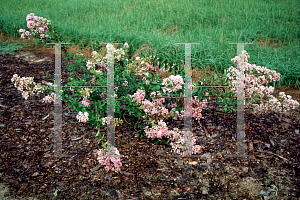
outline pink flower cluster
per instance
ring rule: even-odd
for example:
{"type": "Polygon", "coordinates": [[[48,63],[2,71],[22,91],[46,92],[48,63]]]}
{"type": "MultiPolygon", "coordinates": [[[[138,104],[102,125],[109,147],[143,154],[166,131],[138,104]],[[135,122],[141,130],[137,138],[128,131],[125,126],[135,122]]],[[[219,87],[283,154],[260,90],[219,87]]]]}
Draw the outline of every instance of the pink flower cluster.
{"type": "Polygon", "coordinates": [[[126,81],[124,81],[123,85],[126,86],[128,86],[128,82],[126,81]]]}
{"type": "MultiPolygon", "coordinates": [[[[41,17],[34,16],[34,13],[31,13],[27,15],[26,19],[28,28],[31,29],[31,33],[28,31],[23,30],[25,29],[20,29],[19,32],[23,34],[21,34],[21,38],[23,38],[28,37],[29,40],[38,33],[39,34],[40,34],[41,39],[39,40],[44,41],[43,39],[46,37],[49,37],[49,35],[42,34],[48,32],[48,25],[50,25],[51,21],[41,17]],[[35,27],[35,31],[34,29],[35,27]]],[[[35,38],[32,39],[35,40],[35,38]]]]}
{"type": "Polygon", "coordinates": [[[56,94],[55,93],[51,93],[51,96],[47,95],[48,96],[44,97],[42,101],[45,103],[51,103],[53,101],[54,102],[55,97],[56,99],[56,94]]]}
{"type": "Polygon", "coordinates": [[[97,159],[100,164],[105,165],[105,170],[107,171],[111,170],[117,172],[121,172],[120,169],[120,168],[122,165],[121,161],[120,163],[120,158],[116,157],[120,155],[119,152],[116,147],[113,148],[114,152],[113,155],[116,155],[111,157],[105,151],[105,149],[99,149],[98,152],[98,157],[97,159]]]}
{"type": "Polygon", "coordinates": [[[14,86],[17,87],[18,90],[22,92],[22,96],[27,100],[28,97],[36,92],[37,93],[39,93],[43,91],[41,84],[35,86],[33,89],[34,92],[32,92],[32,88],[31,86],[32,84],[36,84],[33,80],[34,77],[25,77],[19,78],[17,74],[14,74],[12,79],[11,80],[13,83],[14,81],[14,86]],[[24,91],[27,90],[29,91],[24,91]]]}
{"type": "MultiPolygon", "coordinates": [[[[296,101],[290,99],[292,98],[288,95],[288,100],[283,92],[278,96],[285,99],[280,103],[273,95],[269,95],[275,90],[273,86],[267,87],[263,86],[263,84],[268,84],[269,82],[276,81],[280,80],[280,74],[273,70],[267,69],[267,68],[247,63],[249,55],[247,55],[246,51],[241,51],[244,56],[244,61],[242,66],[242,70],[248,72],[247,76],[245,79],[246,85],[245,92],[246,90],[245,96],[251,96],[254,91],[256,95],[257,93],[262,99],[265,93],[269,99],[268,103],[264,104],[253,104],[254,108],[254,112],[260,112],[270,110],[276,110],[282,112],[282,106],[285,113],[291,106],[294,110],[300,104],[296,101]],[[265,75],[268,79],[266,81],[265,75]],[[259,76],[260,73],[263,76],[259,76]],[[258,76],[258,78],[255,77],[258,76]]],[[[239,70],[231,66],[227,71],[232,72],[232,76],[228,72],[227,77],[233,81],[231,81],[233,85],[237,85],[240,80],[240,74],[239,70]]],[[[231,59],[232,62],[237,63],[242,63],[242,58],[238,56],[234,57],[236,58],[231,59]]],[[[236,88],[231,88],[232,91],[236,88]]],[[[249,107],[248,105],[245,107],[249,107]]],[[[249,104],[250,106],[250,101],[249,104]]]]}
{"type": "MultiPolygon", "coordinates": [[[[177,143],[171,143],[173,150],[177,152],[177,153],[184,152],[182,155],[186,153],[185,150],[185,144],[183,144],[184,138],[180,133],[172,131],[168,131],[165,123],[160,119],[157,126],[153,126],[150,130],[146,125],[145,130],[147,137],[156,138],[162,138],[163,136],[171,138],[170,140],[177,140],[177,143]]],[[[141,104],[140,108],[145,110],[146,114],[150,116],[157,115],[161,115],[162,118],[168,118],[169,114],[168,110],[164,107],[163,103],[165,102],[165,98],[155,99],[151,102],[146,99],[144,101],[145,95],[145,91],[140,89],[133,95],[128,95],[135,101],[139,104],[141,104]]],[[[171,76],[168,78],[163,80],[163,84],[168,86],[172,86],[172,89],[166,88],[165,86],[164,91],[172,91],[176,92],[178,90],[182,88],[180,84],[184,84],[182,78],[179,74],[179,76],[171,76]],[[167,80],[172,83],[174,84],[168,84],[167,80]]],[[[197,95],[193,101],[192,99],[192,105],[195,105],[196,108],[193,108],[192,111],[193,117],[196,117],[197,119],[202,118],[201,112],[203,107],[207,102],[206,98],[200,105],[197,95]]],[[[202,148],[198,145],[192,146],[196,143],[194,138],[188,141],[193,141],[189,144],[192,149],[192,153],[195,154],[202,148]]],[[[175,108],[177,105],[176,103],[171,105],[175,107],[171,111],[176,120],[178,115],[182,120],[184,117],[184,110],[180,112],[182,113],[180,117],[178,111],[174,115],[175,108]]],[[[161,96],[160,91],[150,93],[151,97],[157,96],[161,96]]],[[[149,121],[151,121],[151,117],[149,117],[149,121]]],[[[190,87],[194,87],[193,85],[190,87]]],[[[170,94],[167,95],[170,96],[170,94]]]]}
{"type": "MultiPolygon", "coordinates": [[[[184,144],[184,136],[181,136],[180,133],[184,134],[184,131],[179,131],[179,129],[177,128],[168,131],[168,129],[166,125],[166,123],[161,120],[158,123],[158,125],[153,127],[149,129],[147,125],[145,128],[145,132],[147,137],[152,138],[160,138],[165,137],[169,138],[169,139],[174,142],[171,142],[172,150],[178,154],[184,155],[185,150],[183,145],[181,144],[184,144]]],[[[196,140],[193,136],[192,143],[192,154],[195,154],[200,151],[201,147],[202,146],[196,145],[196,140]]]]}
{"type": "MultiPolygon", "coordinates": [[[[156,114],[161,113],[163,117],[167,117],[169,114],[168,110],[161,104],[165,102],[165,98],[155,99],[154,98],[153,103],[146,99],[144,101],[145,93],[143,90],[139,89],[134,95],[128,95],[132,98],[137,102],[141,104],[142,104],[140,108],[145,109],[145,111],[149,116],[156,114]],[[156,105],[157,107],[154,106],[156,105]]],[[[163,85],[170,86],[174,89],[170,89],[166,87],[163,87],[163,91],[174,92],[175,92],[180,89],[182,89],[183,80],[181,76],[179,75],[175,76],[171,75],[170,77],[163,80],[163,85]],[[169,83],[167,81],[171,82],[171,84],[167,84],[169,83]]],[[[199,120],[203,118],[201,113],[203,106],[207,105],[207,100],[205,99],[204,98],[203,103],[200,103],[198,98],[199,97],[195,96],[195,100],[192,100],[192,105],[194,105],[194,107],[192,107],[193,117],[199,120]]],[[[177,108],[177,103],[175,103],[171,105],[173,107],[170,113],[172,117],[173,115],[175,120],[180,119],[182,120],[184,117],[184,110],[181,111],[180,115],[178,111],[175,111],[176,106],[177,108]]],[[[161,96],[160,92],[159,91],[156,93],[157,92],[153,92],[149,95],[152,97],[157,96],[161,96]]],[[[182,103],[185,100],[181,99],[182,103]]],[[[170,97],[170,94],[166,95],[170,97]]],[[[193,89],[194,85],[192,85],[193,89]]]]}
{"type": "Polygon", "coordinates": [[[85,106],[87,107],[91,104],[88,102],[87,101],[87,97],[84,97],[84,98],[81,103],[85,106]]]}
{"type": "MultiPolygon", "coordinates": [[[[23,78],[18,77],[18,76],[16,73],[11,80],[13,83],[14,81],[14,86],[20,91],[22,91],[22,97],[23,96],[27,101],[27,97],[28,99],[29,95],[34,94],[34,92],[30,92],[32,91],[31,84],[35,84],[37,83],[33,82],[33,77],[23,78]],[[26,91],[23,91],[24,90],[24,88],[30,91],[28,92],[26,91]]],[[[80,113],[75,117],[81,122],[87,122],[89,114],[86,112],[83,114],[82,112],[78,112],[80,113]]],[[[49,103],[54,102],[56,97],[55,93],[51,93],[50,97],[48,94],[47,96],[43,98],[43,102],[45,103],[49,103]]],[[[39,85],[34,85],[36,86],[32,89],[38,93],[44,91],[40,83],[39,85]]],[[[81,103],[87,107],[89,106],[89,103],[87,101],[87,96],[89,96],[89,94],[87,91],[86,94],[87,95],[81,103]]]]}

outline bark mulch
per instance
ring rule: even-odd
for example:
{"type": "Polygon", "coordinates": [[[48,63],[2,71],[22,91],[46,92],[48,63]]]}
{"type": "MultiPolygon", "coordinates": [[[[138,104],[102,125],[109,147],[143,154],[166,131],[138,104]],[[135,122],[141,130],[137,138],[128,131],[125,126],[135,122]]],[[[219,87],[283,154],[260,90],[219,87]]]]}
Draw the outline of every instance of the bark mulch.
{"type": "MultiPolygon", "coordinates": [[[[124,111],[124,118],[127,122],[116,128],[116,146],[123,157],[121,173],[106,172],[96,159],[95,153],[97,149],[96,129],[92,125],[76,122],[76,113],[63,102],[63,124],[62,132],[64,157],[58,158],[53,157],[53,120],[54,104],[43,104],[40,97],[32,97],[25,101],[11,81],[13,74],[17,74],[22,77],[32,76],[37,83],[47,81],[45,72],[54,75],[54,54],[52,62],[30,63],[21,58],[6,54],[0,56],[0,142],[1,146],[0,169],[0,179],[11,187],[11,197],[34,197],[38,199],[216,199],[264,199],[260,193],[265,191],[265,199],[285,199],[299,199],[300,195],[299,180],[299,168],[300,164],[299,153],[300,130],[299,119],[300,113],[299,109],[283,114],[272,112],[260,115],[252,113],[250,109],[246,109],[245,113],[247,154],[251,157],[242,158],[227,156],[236,154],[236,113],[226,114],[219,112],[216,104],[212,102],[202,113],[204,117],[200,123],[193,121],[193,133],[197,138],[197,144],[204,146],[198,157],[182,158],[174,157],[169,146],[162,144],[155,145],[144,138],[140,139],[139,134],[133,127],[133,123],[128,114],[124,111]],[[276,192],[268,191],[268,187],[276,192]]],[[[175,127],[183,128],[183,121],[168,121],[169,130],[175,127]]],[[[62,66],[62,79],[66,80],[69,72],[62,66]]],[[[41,53],[36,53],[41,59],[45,56],[41,53]]]]}

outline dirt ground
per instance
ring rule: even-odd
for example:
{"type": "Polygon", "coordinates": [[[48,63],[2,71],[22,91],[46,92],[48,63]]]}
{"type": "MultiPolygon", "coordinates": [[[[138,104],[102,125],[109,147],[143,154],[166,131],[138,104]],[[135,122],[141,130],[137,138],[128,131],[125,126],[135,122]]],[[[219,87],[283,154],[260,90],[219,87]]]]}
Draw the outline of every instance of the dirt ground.
{"type": "MultiPolygon", "coordinates": [[[[17,74],[22,77],[35,77],[35,82],[39,83],[47,80],[45,72],[54,74],[54,48],[34,49],[30,47],[16,51],[14,55],[0,54],[0,74],[1,78],[0,95],[0,140],[1,146],[0,169],[0,178],[3,195],[3,199],[80,199],[257,199],[292,199],[298,200],[300,196],[299,177],[300,160],[299,156],[300,126],[299,122],[300,114],[300,108],[283,114],[274,112],[260,115],[253,113],[250,108],[245,110],[246,153],[250,156],[245,158],[232,156],[236,154],[236,113],[226,114],[217,111],[222,105],[216,105],[212,98],[208,107],[202,111],[204,118],[199,122],[193,120],[193,133],[197,139],[197,144],[203,147],[197,157],[184,158],[174,157],[170,146],[159,144],[155,145],[144,138],[139,139],[139,133],[133,127],[134,121],[130,120],[129,114],[124,111],[123,119],[127,121],[116,128],[116,146],[123,157],[121,173],[106,172],[96,159],[95,153],[97,149],[96,129],[92,125],[76,122],[76,113],[63,102],[63,151],[64,157],[58,158],[53,157],[53,120],[54,104],[43,104],[41,98],[35,97],[25,100],[11,82],[12,74],[17,74]]],[[[276,88],[274,97],[278,97],[278,92],[283,91],[294,99],[300,102],[300,91],[295,88],[276,88]]],[[[169,129],[178,128],[183,129],[183,121],[167,121],[169,129]]],[[[67,80],[69,72],[62,67],[62,80],[67,80]]],[[[200,70],[195,70],[195,75],[202,76],[204,72],[200,70]]],[[[80,52],[88,56],[89,50],[85,49],[80,52]]]]}

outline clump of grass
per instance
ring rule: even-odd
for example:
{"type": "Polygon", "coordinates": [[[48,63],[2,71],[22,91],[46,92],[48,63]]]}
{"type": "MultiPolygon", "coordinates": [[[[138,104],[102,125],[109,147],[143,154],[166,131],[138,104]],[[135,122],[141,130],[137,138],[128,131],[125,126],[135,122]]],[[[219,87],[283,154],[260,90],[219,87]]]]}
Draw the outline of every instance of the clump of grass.
{"type": "Polygon", "coordinates": [[[1,43],[0,44],[0,54],[6,54],[13,55],[15,51],[17,51],[23,48],[23,46],[18,44],[19,43],[10,43],[10,41],[6,41],[1,43]]]}

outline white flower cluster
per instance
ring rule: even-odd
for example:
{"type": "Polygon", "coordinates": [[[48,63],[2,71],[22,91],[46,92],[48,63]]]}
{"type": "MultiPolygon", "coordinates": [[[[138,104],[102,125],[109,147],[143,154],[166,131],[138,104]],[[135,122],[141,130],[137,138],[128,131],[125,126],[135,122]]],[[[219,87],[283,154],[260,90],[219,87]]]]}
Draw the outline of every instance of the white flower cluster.
{"type": "Polygon", "coordinates": [[[77,114],[76,119],[80,122],[85,122],[83,123],[87,122],[89,115],[89,113],[87,112],[82,113],[81,110],[78,115],[77,114]]]}

